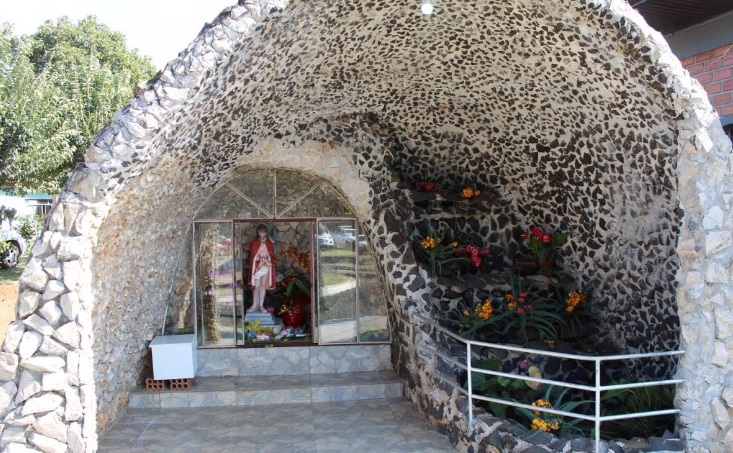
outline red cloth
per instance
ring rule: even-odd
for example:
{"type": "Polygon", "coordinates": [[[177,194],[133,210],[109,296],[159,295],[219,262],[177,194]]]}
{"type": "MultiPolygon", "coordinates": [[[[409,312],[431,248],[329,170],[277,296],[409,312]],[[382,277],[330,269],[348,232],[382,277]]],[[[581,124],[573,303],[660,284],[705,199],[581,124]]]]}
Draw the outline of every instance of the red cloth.
{"type": "MultiPolygon", "coordinates": [[[[276,273],[274,267],[275,256],[274,245],[269,238],[264,241],[271,261],[272,262],[266,287],[268,289],[273,289],[276,284],[276,273]]],[[[256,271],[254,260],[262,242],[259,238],[252,241],[250,245],[249,266],[249,274],[248,283],[251,283],[253,275],[256,271]]]]}

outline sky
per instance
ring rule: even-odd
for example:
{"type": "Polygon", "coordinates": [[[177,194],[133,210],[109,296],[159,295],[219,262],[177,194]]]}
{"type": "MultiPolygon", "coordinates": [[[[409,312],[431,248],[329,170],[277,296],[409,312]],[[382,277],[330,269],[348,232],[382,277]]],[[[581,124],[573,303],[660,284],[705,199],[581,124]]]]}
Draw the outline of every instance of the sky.
{"type": "Polygon", "coordinates": [[[65,15],[75,22],[89,15],[93,15],[112,30],[125,34],[128,48],[137,49],[139,54],[150,57],[157,68],[161,69],[192,41],[207,22],[211,22],[224,8],[236,4],[237,0],[0,0],[0,22],[8,22],[14,25],[14,35],[33,34],[45,20],[54,20],[65,15]]]}

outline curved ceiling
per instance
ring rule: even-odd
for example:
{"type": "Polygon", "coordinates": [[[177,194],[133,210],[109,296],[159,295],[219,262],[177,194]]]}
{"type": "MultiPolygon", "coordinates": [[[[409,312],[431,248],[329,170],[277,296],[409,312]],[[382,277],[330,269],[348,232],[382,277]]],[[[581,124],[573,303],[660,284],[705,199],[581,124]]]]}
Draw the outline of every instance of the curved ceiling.
{"type": "MultiPolygon", "coordinates": [[[[644,143],[645,148],[665,147],[675,141],[670,123],[675,115],[667,95],[665,77],[649,64],[635,26],[622,17],[600,17],[595,8],[572,1],[542,2],[519,0],[511,2],[475,1],[439,3],[433,16],[420,15],[416,2],[294,2],[236,45],[228,62],[217,66],[168,138],[167,147],[200,188],[215,184],[241,157],[271,139],[294,143],[306,136],[308,127],[318,120],[338,120],[341,116],[371,114],[387,131],[388,141],[412,155],[430,155],[439,177],[453,177],[465,167],[460,163],[480,156],[492,170],[491,183],[504,183],[527,171],[523,163],[539,144],[580,155],[587,149],[625,148],[624,142],[644,143]]],[[[340,137],[323,136],[308,138],[326,142],[340,137]]]]}

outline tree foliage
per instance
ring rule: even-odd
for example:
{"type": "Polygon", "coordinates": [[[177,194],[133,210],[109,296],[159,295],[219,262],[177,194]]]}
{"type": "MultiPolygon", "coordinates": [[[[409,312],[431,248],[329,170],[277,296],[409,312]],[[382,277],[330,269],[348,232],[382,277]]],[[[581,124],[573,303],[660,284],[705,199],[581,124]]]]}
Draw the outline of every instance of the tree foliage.
{"type": "Polygon", "coordinates": [[[37,191],[57,193],[71,171],[82,159],[94,135],[111,120],[115,112],[130,101],[136,85],[154,74],[155,70],[149,58],[139,56],[136,51],[127,49],[124,36],[99,23],[92,15],[74,24],[64,16],[55,23],[47,20],[34,35],[19,37],[12,36],[12,28],[6,24],[0,27],[0,151],[0,187],[11,193],[22,194],[37,191]]]}

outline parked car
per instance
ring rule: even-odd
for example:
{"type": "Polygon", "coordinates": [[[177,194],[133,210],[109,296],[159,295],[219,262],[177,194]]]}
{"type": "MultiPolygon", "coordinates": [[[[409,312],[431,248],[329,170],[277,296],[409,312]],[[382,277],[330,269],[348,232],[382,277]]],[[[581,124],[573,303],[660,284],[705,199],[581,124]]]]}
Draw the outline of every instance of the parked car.
{"type": "Polygon", "coordinates": [[[323,247],[334,247],[334,240],[329,230],[324,224],[318,223],[318,234],[317,238],[318,240],[318,244],[323,247]]]}
{"type": "Polygon", "coordinates": [[[3,230],[3,240],[9,244],[9,248],[0,255],[0,268],[6,269],[13,268],[17,266],[21,257],[25,251],[26,246],[25,241],[17,231],[13,230],[3,230]]]}
{"type": "Polygon", "coordinates": [[[340,226],[333,235],[334,245],[341,248],[353,248],[353,245],[356,240],[356,232],[355,228],[348,226],[340,226]]]}

